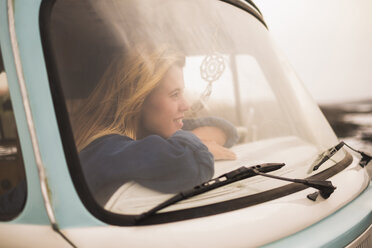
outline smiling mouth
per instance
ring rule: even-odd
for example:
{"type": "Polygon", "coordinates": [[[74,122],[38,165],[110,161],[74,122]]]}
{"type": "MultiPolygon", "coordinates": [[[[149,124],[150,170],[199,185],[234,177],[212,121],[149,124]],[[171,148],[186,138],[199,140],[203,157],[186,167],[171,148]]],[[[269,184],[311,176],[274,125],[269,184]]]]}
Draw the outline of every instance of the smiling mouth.
{"type": "Polygon", "coordinates": [[[180,127],[178,128],[182,128],[183,124],[183,120],[182,122],[183,118],[183,117],[179,118],[178,118],[173,121],[180,127]]]}

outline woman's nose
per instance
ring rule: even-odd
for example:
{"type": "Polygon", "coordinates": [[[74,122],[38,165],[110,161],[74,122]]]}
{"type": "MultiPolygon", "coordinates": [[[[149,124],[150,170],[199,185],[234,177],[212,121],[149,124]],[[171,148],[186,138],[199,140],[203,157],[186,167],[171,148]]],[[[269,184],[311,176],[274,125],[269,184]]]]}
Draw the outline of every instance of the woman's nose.
{"type": "Polygon", "coordinates": [[[184,112],[188,110],[189,110],[190,106],[188,102],[185,98],[184,95],[181,100],[179,108],[180,108],[180,111],[184,112]]]}

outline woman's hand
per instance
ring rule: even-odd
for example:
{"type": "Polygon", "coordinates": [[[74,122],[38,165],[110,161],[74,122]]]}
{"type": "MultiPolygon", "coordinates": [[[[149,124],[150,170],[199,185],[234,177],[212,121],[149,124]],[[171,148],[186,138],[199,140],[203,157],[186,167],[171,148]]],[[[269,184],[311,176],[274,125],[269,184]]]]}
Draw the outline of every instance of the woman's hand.
{"type": "Polygon", "coordinates": [[[227,138],[224,132],[220,129],[216,127],[212,126],[203,126],[195,129],[191,131],[193,133],[207,146],[209,150],[213,155],[215,160],[235,160],[236,158],[236,154],[223,146],[225,143],[227,138]]]}
{"type": "Polygon", "coordinates": [[[227,148],[224,147],[218,144],[214,141],[201,140],[207,146],[209,151],[213,154],[214,158],[214,160],[235,160],[236,158],[236,154],[227,148]]]}

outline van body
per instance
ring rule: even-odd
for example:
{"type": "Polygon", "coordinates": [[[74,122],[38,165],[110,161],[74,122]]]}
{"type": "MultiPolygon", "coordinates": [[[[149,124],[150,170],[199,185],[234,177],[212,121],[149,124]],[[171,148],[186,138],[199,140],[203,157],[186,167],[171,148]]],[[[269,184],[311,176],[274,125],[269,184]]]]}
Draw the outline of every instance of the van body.
{"type": "Polygon", "coordinates": [[[2,247],[255,247],[362,247],[372,243],[372,193],[371,180],[359,155],[345,146],[337,147],[339,141],[326,119],[289,64],[273,43],[261,13],[253,2],[240,0],[162,0],[110,1],[88,0],[81,1],[65,0],[44,1],[40,0],[2,0],[0,4],[0,35],[2,64],[0,78],[1,121],[0,130],[0,243],[2,247]],[[187,97],[195,106],[189,118],[215,116],[227,120],[235,126],[240,140],[230,148],[237,156],[236,160],[215,161],[214,179],[240,167],[248,167],[270,163],[284,163],[284,167],[267,173],[277,177],[331,182],[335,189],[325,197],[318,188],[301,183],[291,182],[255,175],[185,199],[160,210],[143,221],[136,221],[137,217],[170,198],[172,194],[159,193],[133,181],[120,186],[105,205],[98,204],[90,192],[83,174],[73,134],[76,111],[87,99],[113,58],[121,51],[130,49],[139,41],[151,42],[154,47],[170,43],[185,54],[186,63],[183,69],[187,97]]]}

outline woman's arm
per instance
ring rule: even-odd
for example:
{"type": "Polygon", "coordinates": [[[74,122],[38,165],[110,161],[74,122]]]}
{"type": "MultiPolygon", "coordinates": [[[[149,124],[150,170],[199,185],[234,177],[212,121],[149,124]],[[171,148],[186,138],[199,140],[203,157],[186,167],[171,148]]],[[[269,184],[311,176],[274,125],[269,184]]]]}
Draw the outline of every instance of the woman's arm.
{"type": "Polygon", "coordinates": [[[185,119],[183,130],[189,130],[193,133],[207,146],[209,150],[214,156],[214,160],[232,160],[236,159],[235,153],[226,148],[233,146],[238,140],[238,134],[235,126],[228,121],[218,117],[202,117],[204,118],[192,119],[185,119]]]}
{"type": "Polygon", "coordinates": [[[165,139],[157,135],[152,135],[140,140],[133,140],[127,137],[116,135],[108,135],[100,138],[93,142],[80,152],[80,159],[83,169],[85,177],[92,192],[99,195],[99,201],[103,203],[123,184],[130,181],[135,181],[147,187],[161,192],[170,193],[176,193],[193,187],[212,178],[214,171],[214,166],[213,157],[206,147],[196,136],[189,132],[180,130],[169,138],[165,139]]]}
{"type": "Polygon", "coordinates": [[[197,135],[201,135],[203,132],[203,139],[207,134],[209,139],[214,139],[218,143],[223,146],[229,148],[236,144],[239,138],[239,136],[236,127],[230,122],[222,118],[209,116],[210,117],[203,117],[195,119],[183,119],[184,126],[183,124],[183,130],[192,131],[196,130],[196,129],[204,127],[208,127],[197,132],[197,135]],[[216,129],[219,129],[224,135],[224,141],[222,144],[219,142],[223,141],[218,133],[215,132],[216,129]],[[211,130],[211,133],[207,130],[213,127],[215,127],[215,130],[211,130]],[[212,137],[217,134],[218,136],[212,137]],[[219,137],[219,140],[215,139],[219,137]]]}
{"type": "Polygon", "coordinates": [[[235,160],[236,158],[236,154],[227,148],[223,146],[226,142],[226,134],[220,129],[216,127],[210,126],[202,126],[204,127],[199,127],[191,131],[193,133],[208,147],[209,151],[213,154],[214,158],[214,160],[235,160]]]}

